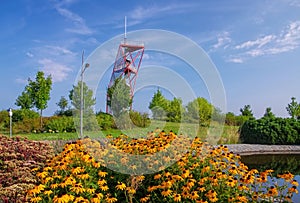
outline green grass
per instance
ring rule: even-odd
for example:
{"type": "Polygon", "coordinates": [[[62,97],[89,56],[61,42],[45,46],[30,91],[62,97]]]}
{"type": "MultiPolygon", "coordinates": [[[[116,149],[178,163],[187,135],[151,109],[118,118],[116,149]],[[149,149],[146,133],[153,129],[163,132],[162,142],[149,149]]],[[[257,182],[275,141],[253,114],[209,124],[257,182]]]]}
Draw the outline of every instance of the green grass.
{"type": "MultiPolygon", "coordinates": [[[[129,137],[136,138],[145,137],[149,131],[153,131],[157,129],[163,130],[167,132],[172,131],[178,134],[183,133],[192,136],[198,135],[202,140],[214,139],[219,144],[233,144],[238,143],[239,135],[238,130],[239,126],[222,126],[216,123],[212,123],[210,127],[202,127],[196,124],[190,123],[177,123],[160,121],[152,120],[150,126],[146,128],[135,128],[127,130],[112,129],[95,132],[84,132],[84,136],[87,136],[91,138],[99,138],[104,137],[109,134],[115,137],[122,133],[128,135],[129,137]],[[221,136],[214,137],[215,135],[219,135],[222,132],[221,136]]],[[[32,133],[28,134],[12,135],[17,136],[26,137],[31,140],[35,140],[39,141],[44,140],[75,140],[79,138],[79,134],[76,132],[72,133],[32,133]]],[[[5,134],[9,136],[6,132],[5,134]]]]}

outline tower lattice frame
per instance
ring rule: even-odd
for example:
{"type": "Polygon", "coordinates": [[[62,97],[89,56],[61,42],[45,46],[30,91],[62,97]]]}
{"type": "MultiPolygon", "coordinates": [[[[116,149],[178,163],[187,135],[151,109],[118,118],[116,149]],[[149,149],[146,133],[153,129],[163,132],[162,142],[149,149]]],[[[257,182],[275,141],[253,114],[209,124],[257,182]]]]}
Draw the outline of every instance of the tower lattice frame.
{"type": "MultiPolygon", "coordinates": [[[[126,80],[126,84],[130,87],[130,97],[132,98],[134,94],[135,87],[136,81],[141,64],[144,52],[144,44],[142,43],[132,42],[128,43],[124,38],[124,42],[119,45],[119,47],[115,61],[109,84],[108,83],[108,88],[109,88],[114,85],[115,80],[121,77],[125,79],[126,80]]],[[[110,96],[107,93],[106,109],[106,113],[112,113],[109,104],[111,100],[110,96]]]]}

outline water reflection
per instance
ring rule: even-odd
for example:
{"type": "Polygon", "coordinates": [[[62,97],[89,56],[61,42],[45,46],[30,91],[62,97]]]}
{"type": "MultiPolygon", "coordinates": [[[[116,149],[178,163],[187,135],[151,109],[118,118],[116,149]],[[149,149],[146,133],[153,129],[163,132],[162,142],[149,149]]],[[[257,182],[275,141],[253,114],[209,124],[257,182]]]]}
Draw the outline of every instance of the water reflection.
{"type": "MultiPolygon", "coordinates": [[[[294,179],[298,181],[299,184],[300,182],[300,154],[269,154],[267,155],[263,154],[259,154],[257,155],[251,155],[243,156],[241,157],[241,161],[246,164],[249,168],[249,169],[253,169],[254,168],[260,170],[258,171],[263,171],[267,169],[273,169],[274,171],[274,177],[278,175],[276,174],[281,174],[286,172],[290,172],[295,175],[294,179]]],[[[300,201],[300,194],[295,194],[292,199],[294,203],[299,203],[300,201]]],[[[299,186],[298,189],[299,191],[299,186]]]]}

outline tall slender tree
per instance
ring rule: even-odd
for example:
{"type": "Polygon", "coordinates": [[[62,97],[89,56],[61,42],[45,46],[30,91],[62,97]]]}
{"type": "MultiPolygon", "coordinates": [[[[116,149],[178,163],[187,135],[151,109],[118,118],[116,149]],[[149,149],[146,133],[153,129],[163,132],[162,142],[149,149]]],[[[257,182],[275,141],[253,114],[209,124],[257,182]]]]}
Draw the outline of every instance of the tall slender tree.
{"type": "Polygon", "coordinates": [[[40,71],[38,71],[36,75],[36,76],[35,80],[28,79],[28,83],[29,83],[26,89],[26,90],[29,94],[34,106],[36,107],[36,109],[40,111],[40,125],[41,129],[43,128],[42,115],[43,110],[47,108],[48,106],[48,102],[50,99],[50,92],[52,88],[52,79],[50,75],[46,77],[45,76],[44,72],[40,71]]]}
{"type": "Polygon", "coordinates": [[[265,118],[275,118],[275,114],[272,112],[271,107],[267,107],[265,112],[263,116],[265,118]]]}
{"type": "Polygon", "coordinates": [[[170,101],[165,98],[160,90],[158,89],[156,93],[153,96],[151,101],[149,105],[149,108],[152,112],[152,117],[155,119],[162,120],[167,116],[167,112],[168,106],[170,102],[170,101]]]}
{"type": "Polygon", "coordinates": [[[291,117],[294,119],[298,118],[299,120],[300,116],[300,104],[297,102],[295,97],[292,97],[291,100],[292,100],[291,103],[289,103],[287,107],[286,108],[286,109],[291,117]]]}
{"type": "Polygon", "coordinates": [[[98,125],[94,112],[94,107],[96,103],[96,100],[93,95],[93,90],[90,89],[84,81],[82,84],[80,80],[77,85],[72,87],[74,88],[69,92],[69,99],[71,100],[71,104],[73,108],[72,114],[75,118],[74,121],[76,128],[80,128],[80,116],[82,116],[83,122],[83,129],[86,131],[93,131],[98,130],[98,125]],[[81,94],[81,83],[83,88],[82,95],[81,94]],[[82,108],[82,112],[81,109],[81,101],[83,105],[82,108]]]}
{"type": "Polygon", "coordinates": [[[241,115],[244,116],[251,118],[254,117],[253,113],[251,109],[251,106],[249,105],[245,105],[244,107],[240,109],[241,115]]]}

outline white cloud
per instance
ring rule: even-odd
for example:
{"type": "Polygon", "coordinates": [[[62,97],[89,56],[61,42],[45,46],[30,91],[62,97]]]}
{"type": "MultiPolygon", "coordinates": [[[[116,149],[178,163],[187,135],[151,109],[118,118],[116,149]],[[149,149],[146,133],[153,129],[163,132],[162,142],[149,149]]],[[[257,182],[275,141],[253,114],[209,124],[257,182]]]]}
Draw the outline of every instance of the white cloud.
{"type": "Polygon", "coordinates": [[[228,44],[230,44],[232,40],[231,40],[229,32],[226,32],[226,31],[222,33],[217,36],[217,43],[212,46],[214,48],[212,49],[217,49],[221,47],[223,47],[225,50],[228,46],[228,44]]]}
{"type": "Polygon", "coordinates": [[[300,1],[298,0],[290,0],[289,5],[291,6],[300,7],[300,1]]]}
{"type": "Polygon", "coordinates": [[[66,29],[67,31],[79,34],[86,35],[92,34],[93,32],[86,24],[84,19],[78,15],[72,12],[71,11],[61,7],[57,6],[56,9],[57,10],[59,14],[63,16],[74,24],[74,27],[72,28],[68,28],[66,29]]]}
{"type": "Polygon", "coordinates": [[[58,46],[46,45],[45,47],[47,50],[49,54],[54,55],[77,55],[68,49],[60,46],[58,46]]]}
{"type": "Polygon", "coordinates": [[[27,56],[30,58],[33,58],[34,56],[31,52],[27,52],[26,55],[27,56]]]}
{"type": "Polygon", "coordinates": [[[41,69],[45,74],[46,75],[51,75],[53,83],[54,82],[60,82],[66,79],[68,75],[68,72],[72,71],[72,69],[68,67],[67,66],[56,62],[50,59],[45,58],[38,61],[38,63],[42,66],[41,69]]]}
{"type": "Polygon", "coordinates": [[[227,60],[228,62],[237,63],[242,63],[245,61],[241,58],[231,58],[227,60]]]}
{"type": "Polygon", "coordinates": [[[290,47],[290,49],[293,49],[299,47],[300,43],[300,21],[297,21],[290,23],[287,28],[279,38],[277,41],[278,45],[279,46],[286,47],[290,47]]]}
{"type": "Polygon", "coordinates": [[[259,48],[269,43],[276,38],[274,35],[266,35],[268,36],[261,37],[257,39],[252,41],[248,41],[234,47],[237,49],[252,48],[250,47],[257,46],[259,48]]]}
{"type": "Polygon", "coordinates": [[[233,51],[238,50],[234,57],[231,56],[227,61],[234,62],[240,61],[235,58],[242,59],[241,62],[245,61],[247,59],[267,55],[273,55],[282,53],[292,51],[300,47],[300,21],[296,21],[289,23],[289,25],[282,30],[279,34],[271,34],[260,37],[254,40],[249,40],[230,48],[233,51]]]}
{"type": "Polygon", "coordinates": [[[180,13],[189,11],[191,8],[195,8],[195,5],[191,4],[181,3],[182,4],[176,3],[178,4],[169,4],[164,6],[160,5],[159,6],[155,5],[154,6],[142,7],[141,6],[134,8],[129,17],[138,21],[134,23],[136,23],[145,19],[150,18],[157,17],[161,15],[161,14],[165,15],[169,13],[180,13]]]}
{"type": "Polygon", "coordinates": [[[16,83],[23,84],[27,84],[28,82],[29,81],[23,78],[18,78],[14,81],[16,81],[16,83]]]}

